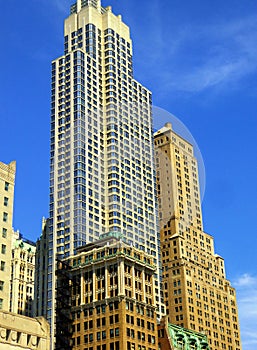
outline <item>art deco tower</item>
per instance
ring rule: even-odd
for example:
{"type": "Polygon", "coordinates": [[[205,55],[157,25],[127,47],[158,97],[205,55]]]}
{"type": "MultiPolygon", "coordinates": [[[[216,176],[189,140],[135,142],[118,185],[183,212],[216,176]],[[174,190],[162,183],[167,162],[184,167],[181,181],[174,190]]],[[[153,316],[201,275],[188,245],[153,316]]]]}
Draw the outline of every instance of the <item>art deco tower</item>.
{"type": "Polygon", "coordinates": [[[199,180],[197,160],[194,155],[194,150],[192,145],[172,130],[172,125],[168,123],[154,135],[156,156],[157,186],[159,204],[159,209],[163,271],[164,300],[167,306],[167,312],[170,322],[198,332],[204,332],[208,337],[209,344],[212,350],[226,349],[231,350],[241,350],[240,342],[239,325],[235,291],[226,277],[223,257],[215,254],[213,237],[203,231],[199,180]]]}
{"type": "MultiPolygon", "coordinates": [[[[100,235],[112,231],[122,233],[125,242],[153,255],[159,276],[159,241],[157,215],[157,201],[155,197],[155,178],[153,154],[152,119],[152,110],[151,93],[134,79],[132,64],[132,45],[128,27],[122,22],[122,18],[113,14],[111,7],[103,8],[98,0],[78,0],[71,8],[70,16],[65,20],[64,33],[64,54],[52,62],[51,138],[50,179],[50,198],[48,268],[48,292],[47,317],[54,325],[53,302],[55,298],[55,260],[73,255],[79,246],[98,240],[100,235]]],[[[160,289],[156,281],[156,299],[160,302],[160,289]]]]}

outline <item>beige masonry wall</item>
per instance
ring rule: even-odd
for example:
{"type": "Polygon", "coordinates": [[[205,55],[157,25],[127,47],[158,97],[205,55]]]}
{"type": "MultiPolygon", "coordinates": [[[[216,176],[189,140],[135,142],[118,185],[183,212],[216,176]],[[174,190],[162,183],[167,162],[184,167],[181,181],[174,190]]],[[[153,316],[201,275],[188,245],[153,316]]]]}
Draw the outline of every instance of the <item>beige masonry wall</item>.
{"type": "Polygon", "coordinates": [[[42,317],[35,318],[31,318],[16,314],[2,311],[0,311],[0,350],[10,350],[23,349],[30,350],[34,349],[41,350],[46,350],[50,349],[50,329],[49,325],[46,320],[42,317]]]}
{"type": "Polygon", "coordinates": [[[13,219],[13,211],[14,189],[16,165],[15,160],[9,164],[5,164],[0,161],[0,309],[9,310],[10,281],[11,248],[12,237],[13,233],[12,225],[13,219]]]}

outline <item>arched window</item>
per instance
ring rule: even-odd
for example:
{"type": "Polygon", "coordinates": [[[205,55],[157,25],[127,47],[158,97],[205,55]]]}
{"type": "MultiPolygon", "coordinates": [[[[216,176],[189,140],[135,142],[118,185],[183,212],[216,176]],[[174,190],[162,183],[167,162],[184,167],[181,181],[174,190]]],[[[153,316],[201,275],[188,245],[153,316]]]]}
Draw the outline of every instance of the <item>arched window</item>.
{"type": "Polygon", "coordinates": [[[205,341],[201,343],[201,345],[200,349],[203,350],[209,350],[210,349],[207,343],[205,341]]]}
{"type": "Polygon", "coordinates": [[[192,350],[197,350],[198,348],[197,341],[193,339],[189,340],[189,349],[192,350]]]}
{"type": "Polygon", "coordinates": [[[183,337],[181,335],[179,338],[178,336],[177,343],[177,349],[182,349],[183,350],[185,345],[185,341],[183,337]]]}

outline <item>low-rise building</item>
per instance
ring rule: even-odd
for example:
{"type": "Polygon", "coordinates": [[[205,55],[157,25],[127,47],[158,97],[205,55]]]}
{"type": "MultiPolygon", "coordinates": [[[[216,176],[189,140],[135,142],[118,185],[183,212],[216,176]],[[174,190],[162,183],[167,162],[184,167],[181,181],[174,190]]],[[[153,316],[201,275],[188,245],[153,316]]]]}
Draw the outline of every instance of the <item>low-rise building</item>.
{"type": "Polygon", "coordinates": [[[144,252],[126,244],[118,237],[109,236],[94,243],[88,244],[78,250],[78,254],[59,262],[57,273],[57,304],[56,327],[56,349],[111,350],[158,350],[156,306],[154,291],[154,276],[156,269],[152,257],[144,252]]]}

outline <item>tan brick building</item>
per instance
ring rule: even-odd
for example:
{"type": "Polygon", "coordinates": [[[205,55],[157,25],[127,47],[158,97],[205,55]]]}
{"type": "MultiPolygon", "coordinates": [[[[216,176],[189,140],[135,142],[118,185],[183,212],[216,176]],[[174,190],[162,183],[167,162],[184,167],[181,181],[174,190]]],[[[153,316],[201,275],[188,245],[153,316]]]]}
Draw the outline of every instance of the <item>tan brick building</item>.
{"type": "Polygon", "coordinates": [[[13,230],[12,226],[13,218],[14,186],[15,182],[16,162],[14,161],[9,164],[5,164],[0,161],[0,308],[7,311],[9,310],[10,296],[10,280],[11,268],[10,264],[11,260],[11,249],[13,230]]]}
{"type": "Polygon", "coordinates": [[[206,332],[211,349],[216,350],[222,349],[241,350],[240,340],[239,323],[235,291],[226,277],[223,258],[215,253],[213,237],[203,231],[197,159],[194,156],[193,146],[172,130],[171,124],[167,123],[163,128],[154,134],[155,143],[158,199],[159,199],[159,208],[162,258],[163,268],[163,288],[169,322],[199,332],[206,332]]]}
{"type": "Polygon", "coordinates": [[[111,350],[158,350],[156,307],[154,295],[154,275],[156,268],[153,263],[153,258],[149,255],[124,243],[120,239],[113,237],[106,237],[98,242],[89,244],[79,249],[78,254],[59,263],[58,273],[57,304],[57,328],[56,349],[111,350]]]}
{"type": "Polygon", "coordinates": [[[34,287],[35,261],[35,254],[36,248],[35,243],[24,238],[22,236],[19,232],[13,233],[12,247],[11,270],[10,293],[10,312],[16,313],[32,317],[33,315],[34,287]]]}

